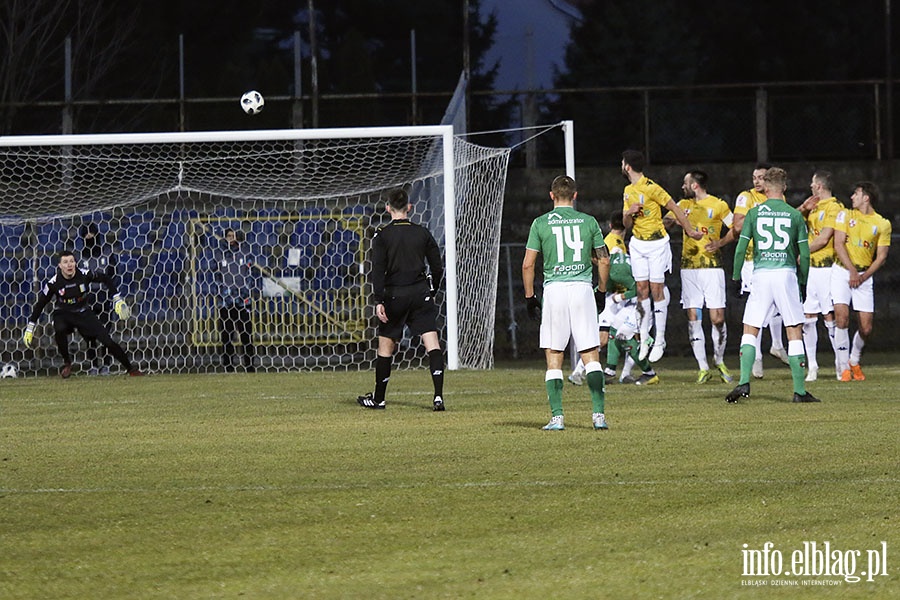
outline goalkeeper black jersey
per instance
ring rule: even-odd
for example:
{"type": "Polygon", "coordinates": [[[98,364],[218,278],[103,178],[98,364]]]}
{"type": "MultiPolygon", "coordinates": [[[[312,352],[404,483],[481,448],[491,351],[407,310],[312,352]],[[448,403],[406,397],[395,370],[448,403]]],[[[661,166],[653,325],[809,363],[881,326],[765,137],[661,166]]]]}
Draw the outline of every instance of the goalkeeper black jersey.
{"type": "Polygon", "coordinates": [[[117,293],[115,282],[107,273],[76,269],[72,278],[66,279],[58,267],[56,274],[44,284],[39,294],[37,303],[34,305],[29,322],[37,322],[45,307],[52,299],[57,303],[54,312],[81,312],[89,308],[92,301],[90,290],[90,284],[103,284],[112,296],[117,293]]]}

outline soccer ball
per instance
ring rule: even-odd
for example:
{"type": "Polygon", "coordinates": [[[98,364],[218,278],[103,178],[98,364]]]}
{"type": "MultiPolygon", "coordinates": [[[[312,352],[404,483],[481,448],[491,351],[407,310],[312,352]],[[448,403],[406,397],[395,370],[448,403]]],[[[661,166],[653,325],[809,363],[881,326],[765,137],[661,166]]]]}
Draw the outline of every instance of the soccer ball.
{"type": "Polygon", "coordinates": [[[242,96],[240,102],[242,108],[247,114],[252,115],[257,114],[263,110],[265,103],[263,96],[256,90],[246,92],[242,96]]]}
{"type": "Polygon", "coordinates": [[[4,365],[0,371],[0,378],[17,378],[17,370],[15,364],[9,363],[4,365]]]}

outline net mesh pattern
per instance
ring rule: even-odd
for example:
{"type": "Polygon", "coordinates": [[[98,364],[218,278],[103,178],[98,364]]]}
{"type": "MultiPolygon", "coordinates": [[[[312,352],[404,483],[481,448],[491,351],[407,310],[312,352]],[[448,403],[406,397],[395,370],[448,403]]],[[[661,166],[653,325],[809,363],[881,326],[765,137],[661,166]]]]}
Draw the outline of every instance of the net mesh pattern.
{"type": "MultiPolygon", "coordinates": [[[[35,348],[25,349],[20,337],[41,285],[55,273],[58,252],[73,249],[82,268],[109,268],[134,315],[120,322],[102,291],[95,294],[94,308],[109,320],[109,329],[140,368],[161,372],[199,372],[252,366],[257,370],[370,368],[376,332],[368,285],[369,249],[374,231],[389,219],[383,208],[383,192],[398,186],[407,187],[414,209],[411,219],[429,228],[443,249],[447,244],[444,216],[442,141],[438,136],[268,141],[0,146],[0,362],[16,364],[21,375],[55,372],[61,361],[53,340],[49,306],[38,327],[35,348]],[[249,340],[232,321],[223,321],[224,307],[236,304],[249,315],[249,340]],[[225,238],[230,229],[238,240],[238,268],[225,238]]],[[[456,203],[455,238],[457,252],[459,365],[466,368],[491,368],[501,214],[509,150],[483,147],[454,139],[456,203]]],[[[117,372],[120,367],[75,334],[69,343],[79,369],[117,372]]],[[[400,368],[420,367],[427,360],[416,339],[403,339],[395,363],[400,368]]]]}

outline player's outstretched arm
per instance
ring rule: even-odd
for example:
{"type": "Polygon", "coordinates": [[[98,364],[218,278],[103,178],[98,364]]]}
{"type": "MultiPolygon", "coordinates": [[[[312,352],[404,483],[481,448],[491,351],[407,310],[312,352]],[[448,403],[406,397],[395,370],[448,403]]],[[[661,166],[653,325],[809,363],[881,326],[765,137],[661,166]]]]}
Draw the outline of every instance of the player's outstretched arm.
{"type": "Polygon", "coordinates": [[[46,284],[39,294],[38,299],[33,308],[23,335],[23,341],[27,347],[31,347],[33,343],[34,333],[36,325],[44,309],[51,299],[49,284],[46,284]]]}

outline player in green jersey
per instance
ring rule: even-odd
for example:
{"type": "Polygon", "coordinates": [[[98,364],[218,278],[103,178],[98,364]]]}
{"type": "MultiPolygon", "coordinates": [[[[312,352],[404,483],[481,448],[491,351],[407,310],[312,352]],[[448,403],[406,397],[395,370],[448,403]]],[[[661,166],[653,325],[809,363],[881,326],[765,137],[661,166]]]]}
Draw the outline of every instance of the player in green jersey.
{"type": "Polygon", "coordinates": [[[593,407],[592,420],[594,428],[600,430],[608,429],[605,413],[605,383],[599,356],[600,345],[596,306],[592,283],[594,264],[592,258],[596,257],[601,292],[606,290],[609,257],[599,225],[594,217],[575,210],[574,203],[577,193],[576,183],[570,176],[559,176],[552,181],[550,193],[553,209],[535,219],[531,225],[522,267],[523,287],[530,317],[540,319],[540,345],[545,351],[547,367],[545,384],[552,415],[544,430],[564,430],[564,422],[562,401],[564,352],[571,338],[584,363],[593,407]],[[535,293],[535,272],[539,254],[542,258],[543,288],[543,305],[535,293]]]}
{"type": "MultiPolygon", "coordinates": [[[[628,291],[628,286],[620,283],[616,280],[616,261],[612,258],[620,252],[626,260],[628,247],[625,241],[626,231],[623,224],[621,211],[615,210],[610,215],[607,222],[609,232],[604,239],[606,246],[611,258],[610,265],[610,277],[603,303],[604,307],[598,318],[599,322],[600,342],[600,351],[601,357],[608,346],[611,326],[619,305],[608,300],[616,293],[628,291]]],[[[585,371],[583,361],[579,359],[572,373],[568,376],[568,380],[575,385],[583,385],[585,380],[585,371]]],[[[607,383],[613,382],[616,374],[617,360],[610,365],[609,361],[604,371],[607,383]]],[[[628,266],[628,275],[629,285],[634,286],[634,281],[628,266]]],[[[595,294],[600,294],[599,290],[595,290],[595,294]]],[[[626,367],[633,363],[626,362],[626,367]]]]}
{"type": "MultiPolygon", "coordinates": [[[[754,168],[752,172],[753,187],[740,193],[736,198],[733,213],[733,226],[721,240],[721,247],[731,242],[737,240],[745,217],[749,210],[766,201],[763,178],[767,169],[773,166],[767,163],[759,163],[754,168]]],[[[783,319],[779,313],[775,312],[769,318],[768,328],[771,335],[771,344],[769,353],[785,363],[789,364],[787,353],[784,348],[782,329],[783,319]]],[[[749,295],[753,269],[753,246],[749,244],[745,254],[740,295],[749,295]]],[[[756,361],[753,367],[753,376],[760,379],[764,377],[761,342],[761,334],[757,341],[756,361]]]]}
{"type": "Polygon", "coordinates": [[[805,298],[805,285],[809,269],[809,249],[806,223],[800,212],[788,205],[783,199],[787,178],[784,169],[771,167],[764,176],[764,187],[768,200],[747,212],[735,253],[733,280],[739,280],[744,260],[744,253],[750,241],[754,244],[754,266],[751,289],[745,308],[740,354],[741,358],[741,371],[739,384],[725,398],[727,403],[735,403],[742,397],[749,397],[751,373],[756,354],[756,338],[774,304],[782,315],[786,326],[788,342],[788,354],[793,382],[793,402],[819,402],[805,388],[804,348],[802,338],[802,326],[805,320],[802,303],[805,298]]]}
{"type": "Polygon", "coordinates": [[[607,310],[611,315],[609,334],[610,341],[607,350],[607,376],[613,377],[620,358],[623,354],[642,370],[642,375],[636,380],[623,376],[622,382],[632,381],[637,385],[651,385],[659,383],[659,379],[647,356],[640,358],[640,324],[645,315],[642,314],[643,307],[637,300],[637,287],[632,272],[631,265],[628,255],[620,251],[613,251],[610,256],[609,288],[615,287],[618,291],[609,296],[607,300],[607,310]]]}

